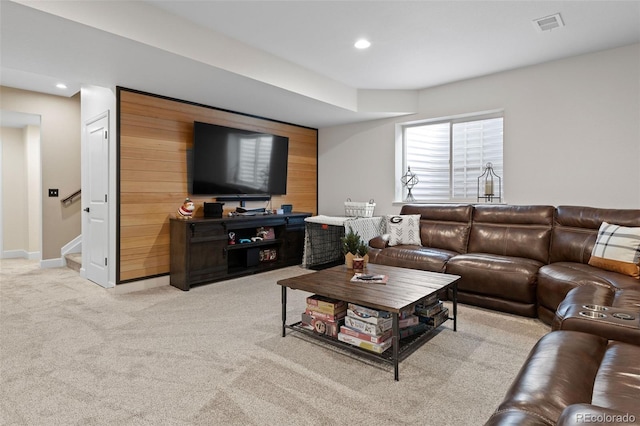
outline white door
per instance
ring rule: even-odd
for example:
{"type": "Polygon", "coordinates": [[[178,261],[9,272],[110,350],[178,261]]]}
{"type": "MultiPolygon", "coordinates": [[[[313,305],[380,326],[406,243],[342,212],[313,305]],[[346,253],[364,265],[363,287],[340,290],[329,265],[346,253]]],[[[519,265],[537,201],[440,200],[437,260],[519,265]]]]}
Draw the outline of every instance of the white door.
{"type": "Polygon", "coordinates": [[[88,186],[82,190],[89,193],[83,193],[83,214],[87,224],[83,228],[83,265],[86,274],[86,278],[104,287],[108,287],[108,267],[107,263],[108,253],[108,159],[109,134],[109,117],[108,112],[86,123],[86,146],[87,154],[85,158],[88,169],[88,186]]]}

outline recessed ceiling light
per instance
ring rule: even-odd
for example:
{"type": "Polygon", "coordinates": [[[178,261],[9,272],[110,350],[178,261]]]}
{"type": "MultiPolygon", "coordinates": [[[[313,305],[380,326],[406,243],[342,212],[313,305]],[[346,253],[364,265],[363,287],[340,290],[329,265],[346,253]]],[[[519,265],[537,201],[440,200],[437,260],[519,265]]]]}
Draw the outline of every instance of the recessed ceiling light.
{"type": "Polygon", "coordinates": [[[371,46],[371,44],[368,40],[364,39],[359,39],[354,45],[356,48],[361,49],[365,49],[371,46]]]}
{"type": "Polygon", "coordinates": [[[67,89],[67,86],[63,83],[58,83],[57,85],[56,83],[56,87],[60,89],[67,89]]]}

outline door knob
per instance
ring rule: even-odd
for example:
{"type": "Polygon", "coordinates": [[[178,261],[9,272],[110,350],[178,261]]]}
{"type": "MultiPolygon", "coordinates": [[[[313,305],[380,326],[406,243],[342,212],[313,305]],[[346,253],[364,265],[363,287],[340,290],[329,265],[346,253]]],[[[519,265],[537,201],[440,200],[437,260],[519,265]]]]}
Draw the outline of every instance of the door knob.
{"type": "Polygon", "coordinates": [[[86,212],[90,212],[90,208],[89,207],[85,207],[87,208],[84,208],[85,213],[86,212]]]}

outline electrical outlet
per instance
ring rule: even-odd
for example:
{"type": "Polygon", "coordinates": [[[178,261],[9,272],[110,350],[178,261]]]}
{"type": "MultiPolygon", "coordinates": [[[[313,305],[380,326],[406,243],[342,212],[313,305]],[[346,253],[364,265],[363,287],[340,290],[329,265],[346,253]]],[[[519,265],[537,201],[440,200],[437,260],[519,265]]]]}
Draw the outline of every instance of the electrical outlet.
{"type": "Polygon", "coordinates": [[[57,197],[59,196],[58,189],[49,189],[48,192],[49,197],[57,197]]]}

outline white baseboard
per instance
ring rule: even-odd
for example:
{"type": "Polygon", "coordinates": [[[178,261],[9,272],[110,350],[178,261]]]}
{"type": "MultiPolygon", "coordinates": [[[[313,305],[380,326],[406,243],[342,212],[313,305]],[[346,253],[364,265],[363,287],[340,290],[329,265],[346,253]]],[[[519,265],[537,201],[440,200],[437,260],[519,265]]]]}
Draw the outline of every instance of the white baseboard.
{"type": "Polygon", "coordinates": [[[2,258],[6,259],[17,258],[22,258],[32,260],[40,260],[41,254],[39,251],[35,252],[28,252],[22,249],[18,250],[7,250],[2,252],[2,258]]]}
{"type": "Polygon", "coordinates": [[[4,250],[2,254],[2,258],[6,259],[17,258],[27,258],[27,252],[24,250],[4,250]]]}
{"type": "Polygon", "coordinates": [[[44,269],[47,268],[54,268],[67,266],[64,258],[59,258],[55,259],[56,258],[52,259],[40,260],[40,267],[44,269]]]}
{"type": "Polygon", "coordinates": [[[41,254],[38,250],[38,252],[29,252],[28,255],[28,259],[31,260],[40,260],[41,258],[41,254]]]}

